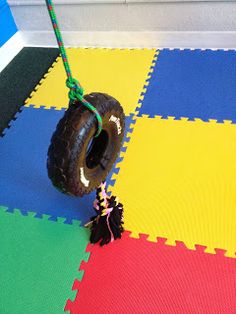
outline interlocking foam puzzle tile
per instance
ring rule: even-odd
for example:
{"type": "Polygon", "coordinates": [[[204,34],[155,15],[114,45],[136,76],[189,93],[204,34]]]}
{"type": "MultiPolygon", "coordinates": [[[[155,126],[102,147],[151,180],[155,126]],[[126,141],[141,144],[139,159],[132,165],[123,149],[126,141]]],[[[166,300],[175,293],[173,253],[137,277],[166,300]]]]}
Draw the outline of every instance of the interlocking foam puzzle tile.
{"type": "MultiPolygon", "coordinates": [[[[122,105],[127,115],[134,113],[138,103],[139,97],[156,53],[156,49],[91,49],[73,48],[67,50],[69,59],[74,77],[78,79],[84,88],[86,93],[95,92],[102,92],[110,94],[118,100],[122,105]]],[[[66,77],[61,58],[60,58],[45,76],[46,79],[42,79],[39,86],[36,87],[36,91],[32,92],[31,97],[26,101],[26,105],[33,104],[36,108],[43,105],[48,108],[55,107],[59,109],[68,107],[68,89],[65,84],[66,77]]]]}
{"type": "Polygon", "coordinates": [[[8,129],[10,128],[12,123],[17,119],[22,111],[22,108],[18,108],[15,113],[12,117],[10,121],[7,121],[7,123],[5,129],[1,130],[0,133],[0,139],[1,141],[2,136],[3,138],[7,130],[8,129]]]}
{"type": "Polygon", "coordinates": [[[204,247],[198,247],[196,251],[188,250],[181,242],[175,247],[165,245],[165,239],[158,239],[158,243],[147,242],[144,235],[139,239],[132,239],[126,232],[121,240],[116,241],[112,244],[101,249],[99,246],[90,246],[91,255],[88,263],[81,263],[81,269],[85,270],[83,280],[74,284],[74,289],[79,289],[75,301],[68,300],[66,308],[71,314],[102,313],[205,313],[223,313],[232,314],[236,312],[236,294],[235,290],[236,280],[236,260],[224,257],[220,250],[216,255],[204,253],[204,247]]]}
{"type": "Polygon", "coordinates": [[[71,291],[73,285],[74,279],[81,280],[84,273],[79,271],[79,267],[82,260],[88,260],[89,254],[85,250],[88,243],[88,231],[84,228],[80,227],[79,222],[75,222],[71,225],[65,224],[61,221],[55,222],[49,221],[45,215],[42,219],[37,219],[33,217],[34,213],[29,213],[24,217],[17,208],[13,213],[6,212],[7,208],[0,207],[0,279],[0,313],[63,313],[66,302],[68,297],[73,299],[74,295],[71,291]]]}
{"type": "Polygon", "coordinates": [[[159,56],[149,83],[139,115],[146,114],[151,117],[158,115],[165,117],[169,116],[173,116],[177,118],[183,117],[194,118],[200,118],[205,121],[209,119],[215,119],[221,122],[224,120],[232,120],[235,124],[236,120],[236,91],[234,82],[236,81],[236,51],[190,50],[169,50],[165,49],[160,51],[159,56]]]}
{"type": "MultiPolygon", "coordinates": [[[[0,141],[0,205],[5,205],[11,209],[16,208],[20,208],[22,212],[29,211],[37,212],[38,216],[45,214],[51,215],[53,220],[57,217],[65,217],[69,223],[73,219],[78,219],[83,223],[88,221],[94,213],[93,208],[93,202],[95,198],[95,192],[81,198],[68,196],[57,191],[48,178],[46,166],[47,152],[51,137],[60,119],[64,114],[64,110],[59,111],[51,109],[49,110],[29,108],[24,109],[16,121],[12,123],[11,127],[0,141]]],[[[129,131],[129,126],[134,116],[126,117],[126,127],[129,131]]],[[[109,176],[107,182],[110,182],[109,176]]]]}
{"type": "Polygon", "coordinates": [[[116,166],[120,168],[118,177],[115,173],[112,178],[115,182],[114,186],[110,188],[113,194],[118,195],[121,201],[125,206],[125,228],[131,231],[134,238],[141,232],[149,235],[149,239],[155,241],[157,236],[168,238],[167,243],[175,246],[175,240],[181,240],[191,249],[196,244],[206,245],[208,252],[214,252],[214,248],[219,248],[227,250],[227,256],[235,257],[236,247],[236,154],[236,125],[228,123],[220,124],[213,121],[207,123],[200,120],[192,121],[168,119],[142,117],[137,119],[134,130],[122,163],[116,166]]]}

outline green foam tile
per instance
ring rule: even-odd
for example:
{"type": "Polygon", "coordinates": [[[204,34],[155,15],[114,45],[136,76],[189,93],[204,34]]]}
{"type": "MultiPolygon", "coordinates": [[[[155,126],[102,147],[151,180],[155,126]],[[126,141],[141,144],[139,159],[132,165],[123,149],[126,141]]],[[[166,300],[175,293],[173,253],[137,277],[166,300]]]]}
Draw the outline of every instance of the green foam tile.
{"type": "Polygon", "coordinates": [[[71,297],[73,283],[76,278],[81,279],[80,272],[78,271],[81,261],[88,259],[88,253],[85,252],[89,237],[87,230],[77,224],[71,225],[50,221],[44,218],[40,219],[34,218],[32,215],[26,216],[21,215],[17,210],[13,213],[5,212],[6,208],[0,207],[0,313],[63,313],[67,299],[71,297]]]}

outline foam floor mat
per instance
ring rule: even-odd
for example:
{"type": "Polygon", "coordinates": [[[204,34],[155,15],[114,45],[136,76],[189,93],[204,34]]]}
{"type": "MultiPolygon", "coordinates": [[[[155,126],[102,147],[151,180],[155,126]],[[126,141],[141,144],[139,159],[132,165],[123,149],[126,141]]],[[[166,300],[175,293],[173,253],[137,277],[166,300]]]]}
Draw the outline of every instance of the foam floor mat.
{"type": "Polygon", "coordinates": [[[32,92],[23,111],[5,132],[5,136],[0,141],[0,224],[0,245],[4,248],[0,252],[2,279],[0,289],[5,292],[0,298],[3,313],[18,313],[13,304],[7,304],[17,288],[16,306],[24,313],[59,313],[65,309],[73,314],[102,313],[235,313],[236,261],[236,165],[235,82],[235,51],[170,50],[140,49],[68,49],[74,77],[79,78],[86,92],[97,91],[106,92],[117,98],[124,107],[126,115],[126,135],[120,156],[108,179],[109,189],[124,205],[126,231],[122,239],[102,248],[98,245],[85,247],[90,235],[77,221],[87,222],[93,213],[92,205],[96,193],[80,198],[74,198],[62,194],[53,187],[47,176],[46,163],[47,151],[52,134],[68,103],[64,71],[59,57],[32,92]],[[39,306],[46,294],[50,295],[40,310],[39,306]],[[36,277],[39,282],[37,289],[31,288],[36,277]],[[83,263],[77,273],[81,260],[88,260],[87,264],[83,263]]]}
{"type": "Polygon", "coordinates": [[[10,63],[0,73],[0,137],[2,132],[6,127],[15,114],[24,104],[25,100],[34,88],[37,83],[52,64],[52,62],[59,56],[59,50],[55,48],[27,47],[24,47],[10,63]]]}
{"type": "Polygon", "coordinates": [[[29,213],[24,217],[19,210],[14,210],[14,213],[6,212],[7,208],[0,207],[0,227],[1,231],[0,242],[1,251],[0,256],[0,288],[1,292],[0,301],[0,313],[62,313],[68,297],[73,297],[71,290],[75,278],[82,279],[82,273],[77,271],[82,260],[87,260],[89,256],[85,251],[88,240],[87,230],[83,228],[75,221],[73,225],[63,224],[64,219],[56,222],[49,221],[47,215],[40,219],[34,217],[35,213],[29,213]]]}
{"type": "Polygon", "coordinates": [[[132,135],[122,162],[116,166],[120,168],[118,175],[114,174],[112,179],[116,179],[112,192],[120,197],[121,201],[125,204],[125,229],[132,231],[134,237],[140,232],[149,235],[149,239],[155,241],[157,236],[166,237],[168,243],[174,245],[176,240],[184,241],[189,248],[194,248],[195,243],[207,246],[208,252],[214,252],[214,248],[221,248],[227,250],[227,255],[235,258],[236,238],[236,166],[235,162],[236,154],[236,126],[232,124],[207,123],[200,121],[190,121],[158,118],[152,119],[143,116],[137,119],[132,135]]]}
{"type": "MultiPolygon", "coordinates": [[[[140,94],[142,91],[153,61],[157,53],[155,49],[94,49],[90,48],[86,49],[72,49],[67,50],[74,78],[79,78],[80,82],[84,88],[86,93],[97,92],[102,92],[110,94],[118,100],[122,105],[126,115],[134,114],[139,100],[140,94]]],[[[26,100],[26,105],[32,104],[36,107],[45,106],[46,108],[55,107],[59,109],[68,107],[68,90],[65,85],[66,77],[61,58],[58,58],[57,62],[49,71],[42,80],[32,93],[30,98],[26,100]]]]}
{"type": "MultiPolygon", "coordinates": [[[[0,189],[1,193],[0,200],[0,205],[6,206],[11,210],[18,207],[23,213],[29,211],[34,211],[39,218],[43,214],[49,214],[54,221],[59,217],[65,217],[69,224],[73,218],[85,223],[94,215],[93,204],[95,197],[95,192],[81,198],[68,196],[56,190],[49,179],[47,173],[46,160],[47,162],[47,153],[51,137],[55,129],[57,124],[63,115],[65,110],[46,110],[42,108],[36,109],[30,107],[25,109],[12,124],[9,130],[5,130],[6,134],[0,142],[0,174],[0,189]]],[[[126,118],[126,126],[128,132],[129,126],[132,121],[132,116],[126,118]]],[[[112,173],[112,170],[107,181],[110,182],[109,179],[112,173]]]]}
{"type": "Polygon", "coordinates": [[[198,247],[197,251],[188,250],[181,242],[175,247],[165,245],[165,239],[159,239],[158,243],[149,243],[143,235],[140,239],[131,239],[126,232],[122,239],[114,243],[109,247],[99,248],[98,246],[90,247],[91,255],[88,263],[82,263],[80,269],[84,270],[83,281],[75,283],[73,288],[78,290],[75,300],[68,300],[66,308],[72,314],[83,313],[95,313],[99,314],[106,313],[205,313],[209,314],[224,313],[233,314],[236,310],[235,285],[235,273],[236,259],[226,258],[219,251],[217,255],[204,253],[204,247],[198,247]]]}
{"type": "Polygon", "coordinates": [[[146,114],[150,117],[157,115],[161,115],[162,117],[173,116],[176,118],[187,117],[191,120],[195,118],[200,118],[206,122],[210,119],[214,119],[220,122],[224,120],[232,120],[235,124],[236,120],[236,90],[233,85],[236,79],[236,51],[190,50],[172,50],[164,49],[158,57],[158,61],[154,67],[154,71],[149,84],[139,115],[146,114]]]}

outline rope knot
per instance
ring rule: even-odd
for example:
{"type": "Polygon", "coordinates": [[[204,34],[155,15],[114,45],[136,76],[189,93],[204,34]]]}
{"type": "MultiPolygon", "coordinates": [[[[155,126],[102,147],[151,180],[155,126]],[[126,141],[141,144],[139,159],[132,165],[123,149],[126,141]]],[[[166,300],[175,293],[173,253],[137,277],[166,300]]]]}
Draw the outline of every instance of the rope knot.
{"type": "Polygon", "coordinates": [[[75,78],[68,78],[66,81],[66,85],[70,90],[68,96],[69,94],[69,98],[73,101],[77,99],[80,100],[84,99],[83,98],[83,95],[84,91],[80,84],[79,83],[75,78]]]}
{"type": "Polygon", "coordinates": [[[93,106],[89,103],[83,98],[84,91],[82,87],[77,80],[73,78],[66,52],[57,20],[56,13],[55,13],[53,4],[51,0],[46,0],[46,2],[49,14],[53,27],[54,31],[58,44],[59,49],[62,57],[62,61],[67,75],[66,85],[70,90],[68,94],[70,100],[73,101],[79,100],[85,106],[93,113],[94,113],[97,119],[98,125],[97,132],[95,136],[97,137],[100,133],[102,129],[102,119],[95,107],[93,106]]]}

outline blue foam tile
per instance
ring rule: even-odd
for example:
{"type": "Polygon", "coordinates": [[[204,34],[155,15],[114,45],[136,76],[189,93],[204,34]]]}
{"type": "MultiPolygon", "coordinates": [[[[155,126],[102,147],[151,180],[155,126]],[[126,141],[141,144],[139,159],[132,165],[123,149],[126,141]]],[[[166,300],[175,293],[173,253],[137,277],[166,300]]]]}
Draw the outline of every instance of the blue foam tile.
{"type": "Polygon", "coordinates": [[[232,120],[234,124],[236,120],[236,51],[226,51],[220,50],[216,51],[208,50],[203,51],[199,50],[169,50],[165,49],[160,52],[153,72],[141,107],[138,115],[146,114],[152,117],[156,115],[180,117],[199,118],[205,121],[211,119],[215,119],[220,121],[227,120],[232,120]]]}
{"type": "Polygon", "coordinates": [[[121,150],[122,152],[126,152],[127,151],[127,147],[122,147],[121,150]]]}
{"type": "MultiPolygon", "coordinates": [[[[82,198],[69,196],[59,192],[53,186],[48,178],[46,166],[47,152],[51,137],[59,120],[64,115],[64,110],[59,111],[55,110],[35,109],[30,107],[24,109],[15,122],[13,122],[11,128],[6,130],[6,134],[0,141],[0,205],[9,207],[10,212],[14,208],[19,208],[24,215],[29,211],[36,212],[36,217],[40,218],[44,214],[50,215],[54,220],[58,217],[65,217],[69,224],[73,219],[80,220],[84,223],[94,214],[93,209],[93,202],[95,198],[95,192],[84,196],[82,198]]],[[[127,118],[126,124],[127,130],[131,122],[131,118],[127,118]]],[[[108,184],[113,173],[112,172],[108,175],[108,184]]]]}

